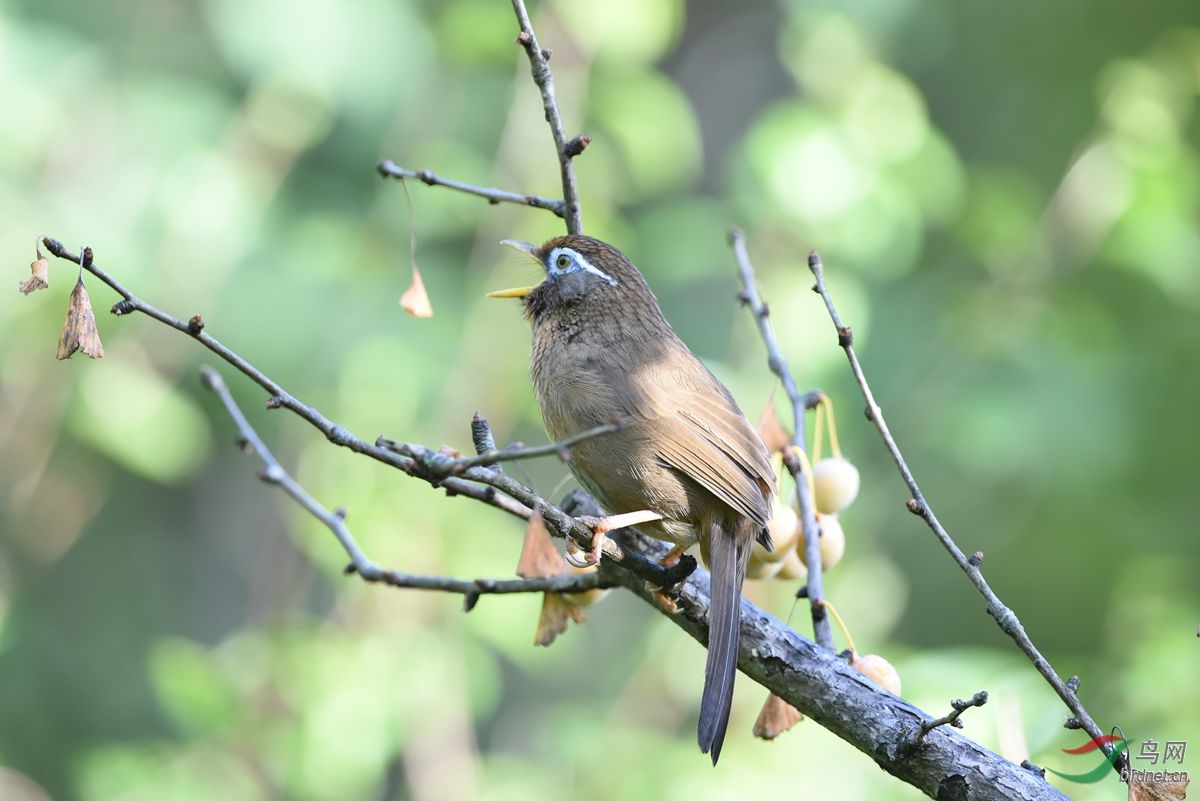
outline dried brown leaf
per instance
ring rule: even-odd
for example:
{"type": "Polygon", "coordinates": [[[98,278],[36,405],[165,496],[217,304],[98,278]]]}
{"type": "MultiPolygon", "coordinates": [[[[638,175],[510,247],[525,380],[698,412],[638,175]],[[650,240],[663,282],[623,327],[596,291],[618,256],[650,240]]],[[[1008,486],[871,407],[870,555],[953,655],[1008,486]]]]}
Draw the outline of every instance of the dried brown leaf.
{"type": "Polygon", "coordinates": [[[19,286],[21,293],[26,295],[32,292],[44,289],[48,287],[48,261],[45,257],[40,257],[31,263],[31,277],[22,282],[19,286]]]}
{"type": "Polygon", "coordinates": [[[766,740],[772,740],[790,729],[804,719],[804,714],[775,694],[770,694],[766,700],[753,727],[753,736],[766,740]]]}
{"type": "Polygon", "coordinates": [[[1127,801],[1183,801],[1186,797],[1189,780],[1177,781],[1153,781],[1139,780],[1136,773],[1130,776],[1127,801]]]}
{"type": "Polygon", "coordinates": [[[81,276],[71,294],[63,326],[61,332],[57,355],[58,360],[70,358],[77,350],[92,358],[102,358],[104,353],[91,304],[81,276]]]}
{"type": "Polygon", "coordinates": [[[546,528],[544,519],[539,510],[535,509],[527,523],[523,546],[516,572],[520,577],[528,579],[537,578],[546,578],[558,575],[565,571],[565,561],[556,548],[546,528]]]}
{"type": "Polygon", "coordinates": [[[404,311],[410,315],[419,318],[427,318],[433,315],[432,305],[425,289],[422,277],[415,263],[412,268],[412,282],[409,288],[401,295],[399,302],[404,311]]]}
{"type": "Polygon", "coordinates": [[[535,638],[535,645],[542,646],[550,646],[558,636],[566,631],[568,620],[574,620],[578,625],[586,621],[586,615],[583,611],[567,601],[560,593],[544,593],[544,598],[535,638]]]}
{"type": "Polygon", "coordinates": [[[780,421],[772,400],[768,402],[758,420],[757,426],[759,434],[770,453],[781,452],[789,447],[791,440],[791,436],[780,421]]]}

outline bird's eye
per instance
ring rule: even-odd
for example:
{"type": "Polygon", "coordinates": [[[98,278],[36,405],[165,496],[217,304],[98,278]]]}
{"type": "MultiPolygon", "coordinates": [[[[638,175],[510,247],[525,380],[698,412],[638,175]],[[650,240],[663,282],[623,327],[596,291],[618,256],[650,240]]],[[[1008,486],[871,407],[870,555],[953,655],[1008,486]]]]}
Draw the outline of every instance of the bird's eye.
{"type": "Polygon", "coordinates": [[[556,259],[556,264],[557,268],[564,271],[571,265],[572,261],[570,257],[566,254],[560,254],[556,259]]]}

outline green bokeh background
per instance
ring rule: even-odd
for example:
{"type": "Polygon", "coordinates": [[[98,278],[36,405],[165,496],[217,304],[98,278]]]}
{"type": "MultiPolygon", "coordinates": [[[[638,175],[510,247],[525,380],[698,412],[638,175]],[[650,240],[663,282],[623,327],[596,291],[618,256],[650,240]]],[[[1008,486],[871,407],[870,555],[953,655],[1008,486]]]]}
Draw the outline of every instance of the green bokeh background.
{"type": "MultiPolygon", "coordinates": [[[[562,231],[556,217],[423,186],[381,182],[372,169],[381,156],[471,182],[557,195],[557,168],[508,3],[497,0],[90,2],[0,2],[0,247],[13,287],[0,295],[0,790],[2,799],[410,799],[830,797],[886,799],[918,796],[810,721],[768,745],[748,733],[766,692],[743,679],[720,768],[697,755],[692,738],[704,651],[647,607],[617,593],[547,650],[531,647],[538,598],[486,598],[467,616],[456,597],[370,587],[339,574],[344,558],[328,532],[253,477],[258,465],[232,447],[232,425],[195,379],[205,351],[144,317],[111,318],[112,292],[89,280],[107,355],[102,361],[52,358],[73,271],[56,261],[47,293],[17,294],[39,233],[94,246],[98,262],[144,298],[183,318],[200,312],[212,333],[354,433],[469,448],[470,413],[485,413],[501,441],[544,441],[526,377],[528,331],[514,304],[483,300],[484,291],[533,279],[537,269],[496,246],[505,236],[539,240],[562,231]],[[410,233],[437,315],[412,320],[395,303],[408,283],[410,233]]],[[[725,229],[742,224],[798,382],[829,391],[839,407],[843,448],[863,471],[862,497],[842,515],[849,550],[826,584],[864,651],[882,652],[900,669],[907,698],[934,713],[984,687],[992,701],[967,715],[966,735],[1009,756],[1079,773],[1093,765],[1060,752],[1083,741],[1060,726],[1066,712],[984,612],[982,601],[903,504],[906,493],[868,423],[803,260],[816,247],[889,421],[935,508],[966,551],[984,550],[988,578],[1064,676],[1079,672],[1090,712],[1136,741],[1198,739],[1196,495],[1200,349],[1200,29],[1194,0],[1154,3],[718,2],[557,0],[534,8],[569,129],[595,138],[578,165],[587,230],[618,245],[642,267],[679,332],[755,415],[774,391],[753,326],[739,307],[725,229]]],[[[349,507],[351,528],[378,562],[404,570],[466,577],[511,575],[520,543],[519,522],[331,446],[294,416],[263,410],[263,392],[218,364],[281,461],[326,505],[349,507]]],[[[786,617],[793,585],[748,585],[750,597],[786,617]]],[[[553,460],[523,468],[541,492],[555,494],[566,470],[553,460]]],[[[1077,798],[1124,798],[1112,780],[1062,788],[1077,798]]]]}

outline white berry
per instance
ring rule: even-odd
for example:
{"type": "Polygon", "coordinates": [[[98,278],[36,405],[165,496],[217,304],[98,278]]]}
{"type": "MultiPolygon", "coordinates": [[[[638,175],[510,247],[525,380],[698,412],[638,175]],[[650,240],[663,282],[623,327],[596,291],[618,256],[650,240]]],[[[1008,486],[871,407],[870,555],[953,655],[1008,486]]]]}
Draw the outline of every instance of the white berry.
{"type": "Polygon", "coordinates": [[[815,496],[814,500],[817,511],[823,514],[836,514],[854,502],[860,487],[860,478],[858,470],[853,464],[843,457],[832,457],[818,461],[813,467],[813,476],[815,496]]]}

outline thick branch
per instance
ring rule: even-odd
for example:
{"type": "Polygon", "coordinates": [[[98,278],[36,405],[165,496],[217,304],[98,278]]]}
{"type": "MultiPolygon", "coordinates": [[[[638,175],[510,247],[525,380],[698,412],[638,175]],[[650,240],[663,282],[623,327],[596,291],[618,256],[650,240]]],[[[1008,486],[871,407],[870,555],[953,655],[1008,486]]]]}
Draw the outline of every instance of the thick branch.
{"type": "MultiPolygon", "coordinates": [[[[740,296],[752,313],[767,351],[769,368],[780,379],[792,409],[792,432],[791,444],[802,452],[807,451],[805,432],[805,412],[819,401],[821,396],[819,392],[801,393],[791,373],[786,359],[783,355],[769,318],[769,309],[759,293],[753,267],[746,248],[745,238],[741,229],[735,228],[730,231],[730,242],[739,266],[739,274],[743,289],[740,296]]],[[[803,463],[790,450],[784,453],[784,462],[794,480],[796,497],[805,538],[805,561],[808,566],[807,589],[815,638],[824,648],[835,650],[824,600],[819,533],[809,479],[804,473],[803,463]]]]}
{"type": "Polygon", "coordinates": [[[430,186],[439,186],[487,199],[491,204],[510,203],[544,209],[550,211],[560,218],[564,217],[565,202],[561,200],[526,194],[512,192],[495,188],[483,187],[441,177],[429,170],[412,170],[398,166],[389,160],[381,160],[376,167],[381,176],[400,179],[409,178],[416,179],[430,186]]]}
{"type": "MultiPolygon", "coordinates": [[[[935,799],[1063,799],[1067,798],[1038,775],[984,748],[945,726],[927,732],[914,749],[922,725],[932,720],[931,716],[900,698],[887,693],[837,655],[802,636],[754,604],[744,599],[741,604],[741,635],[739,670],[875,761],[884,770],[935,799]]],[[[699,569],[681,586],[678,596],[681,612],[667,617],[703,645],[708,640],[709,573],[699,569]]],[[[650,555],[665,554],[668,546],[627,529],[613,534],[627,550],[638,550],[650,555]]],[[[651,591],[624,572],[613,576],[622,585],[656,608],[651,591]]]]}
{"type": "MultiPolygon", "coordinates": [[[[907,505],[909,510],[923,519],[939,541],[987,602],[987,611],[1005,633],[1009,635],[1064,702],[1084,730],[1094,738],[1102,737],[1103,733],[1072,690],[1059,676],[1033,643],[1014,612],[1002,603],[984,578],[980,568],[982,556],[967,557],[939,521],[923,494],[892,434],[867,380],[854,346],[852,329],[843,323],[825,283],[822,261],[815,251],[809,255],[808,264],[816,282],[813,288],[822,298],[838,336],[838,344],[845,352],[853,374],[867,405],[867,414],[874,424],[911,495],[907,505]]],[[[1124,758],[1123,754],[1122,759],[1114,760],[1113,767],[1119,773],[1124,758]]],[[[1112,747],[1105,743],[1104,749],[1107,754],[1112,747]]]]}
{"type": "Polygon", "coordinates": [[[525,50],[530,61],[532,77],[542,96],[545,118],[550,127],[559,164],[565,205],[563,214],[569,234],[583,234],[582,216],[573,164],[573,156],[582,150],[590,139],[586,140],[581,136],[571,141],[567,139],[556,99],[552,74],[549,64],[549,52],[541,48],[533,28],[524,0],[511,0],[521,29],[517,41],[525,50]]]}

